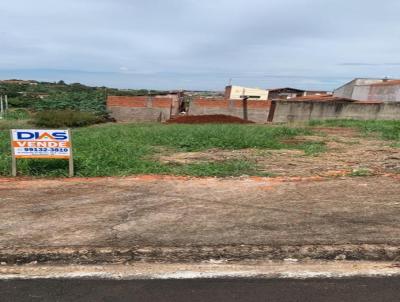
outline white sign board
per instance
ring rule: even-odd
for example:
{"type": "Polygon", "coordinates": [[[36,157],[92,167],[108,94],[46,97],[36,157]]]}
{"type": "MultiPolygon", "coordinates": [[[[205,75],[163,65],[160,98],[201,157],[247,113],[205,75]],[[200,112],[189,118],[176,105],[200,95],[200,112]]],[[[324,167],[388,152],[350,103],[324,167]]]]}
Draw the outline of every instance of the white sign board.
{"type": "Polygon", "coordinates": [[[71,144],[69,132],[68,130],[34,130],[30,129],[16,130],[12,130],[12,145],[15,158],[54,158],[69,159],[71,152],[71,144]]]}
{"type": "Polygon", "coordinates": [[[47,130],[25,129],[13,129],[11,132],[12,164],[12,175],[16,177],[16,159],[23,158],[38,158],[69,159],[69,175],[73,176],[73,167],[72,148],[71,135],[69,130],[47,130]]]}

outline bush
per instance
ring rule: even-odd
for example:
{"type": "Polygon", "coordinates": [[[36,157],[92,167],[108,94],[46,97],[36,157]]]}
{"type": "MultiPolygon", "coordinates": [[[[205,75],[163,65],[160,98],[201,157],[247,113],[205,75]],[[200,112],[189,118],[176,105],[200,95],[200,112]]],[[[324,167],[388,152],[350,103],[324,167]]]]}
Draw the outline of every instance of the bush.
{"type": "MultiPolygon", "coordinates": [[[[1,130],[18,129],[31,128],[31,126],[29,122],[29,120],[23,120],[13,119],[11,120],[5,119],[1,120],[0,121],[0,132],[1,130]]],[[[0,156],[4,154],[0,152],[1,155],[0,156]]]]}
{"type": "Polygon", "coordinates": [[[30,114],[28,110],[21,108],[17,108],[19,109],[12,109],[6,112],[5,119],[10,120],[26,120],[30,118],[30,114]]]}
{"type": "Polygon", "coordinates": [[[89,112],[82,112],[70,110],[49,110],[45,111],[41,111],[35,114],[33,119],[33,123],[37,126],[44,127],[80,127],[94,124],[104,122],[103,118],[89,112]]]}
{"type": "Polygon", "coordinates": [[[82,110],[86,112],[92,112],[98,115],[107,116],[105,93],[101,91],[83,91],[81,92],[59,92],[51,93],[50,95],[39,102],[34,103],[34,109],[38,111],[45,110],[70,110],[77,111],[82,110]]]}

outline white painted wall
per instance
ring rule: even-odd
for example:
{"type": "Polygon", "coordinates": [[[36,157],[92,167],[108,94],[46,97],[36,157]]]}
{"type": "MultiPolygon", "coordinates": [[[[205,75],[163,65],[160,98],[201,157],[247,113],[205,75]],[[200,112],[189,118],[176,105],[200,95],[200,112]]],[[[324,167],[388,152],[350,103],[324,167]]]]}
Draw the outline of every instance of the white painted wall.
{"type": "Polygon", "coordinates": [[[231,91],[228,99],[232,99],[236,100],[241,99],[243,95],[249,96],[250,101],[251,100],[268,100],[268,90],[265,89],[253,88],[238,86],[231,86],[231,91]]]}

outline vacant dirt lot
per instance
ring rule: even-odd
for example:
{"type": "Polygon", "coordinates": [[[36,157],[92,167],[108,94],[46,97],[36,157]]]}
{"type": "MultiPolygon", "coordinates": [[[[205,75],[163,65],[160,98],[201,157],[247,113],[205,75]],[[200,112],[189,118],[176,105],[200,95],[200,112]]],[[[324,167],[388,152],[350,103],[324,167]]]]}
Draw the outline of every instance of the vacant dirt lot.
{"type": "Polygon", "coordinates": [[[285,142],[292,146],[297,145],[307,142],[320,142],[324,143],[326,147],[326,151],[315,155],[316,156],[305,155],[304,151],[298,150],[257,150],[253,149],[241,150],[208,150],[205,152],[186,152],[164,155],[159,158],[162,162],[183,164],[200,162],[224,160],[229,159],[244,159],[256,162],[259,170],[278,176],[311,176],[315,175],[326,176],[341,174],[350,174],[356,171],[361,170],[368,174],[400,173],[400,148],[390,147],[391,142],[380,140],[374,136],[366,137],[360,134],[357,130],[348,128],[313,128],[317,135],[298,137],[285,142]]]}

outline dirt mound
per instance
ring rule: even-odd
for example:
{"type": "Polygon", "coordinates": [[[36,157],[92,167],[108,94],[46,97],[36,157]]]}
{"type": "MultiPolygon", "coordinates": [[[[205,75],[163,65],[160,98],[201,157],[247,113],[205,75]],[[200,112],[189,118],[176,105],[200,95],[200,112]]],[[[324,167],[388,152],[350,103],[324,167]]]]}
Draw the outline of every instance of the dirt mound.
{"type": "Polygon", "coordinates": [[[171,119],[166,122],[167,123],[171,123],[192,124],[196,124],[215,123],[219,124],[232,123],[241,124],[254,123],[250,121],[247,121],[238,117],[231,116],[225,115],[197,115],[199,116],[191,115],[187,115],[185,116],[179,116],[171,119]]]}

